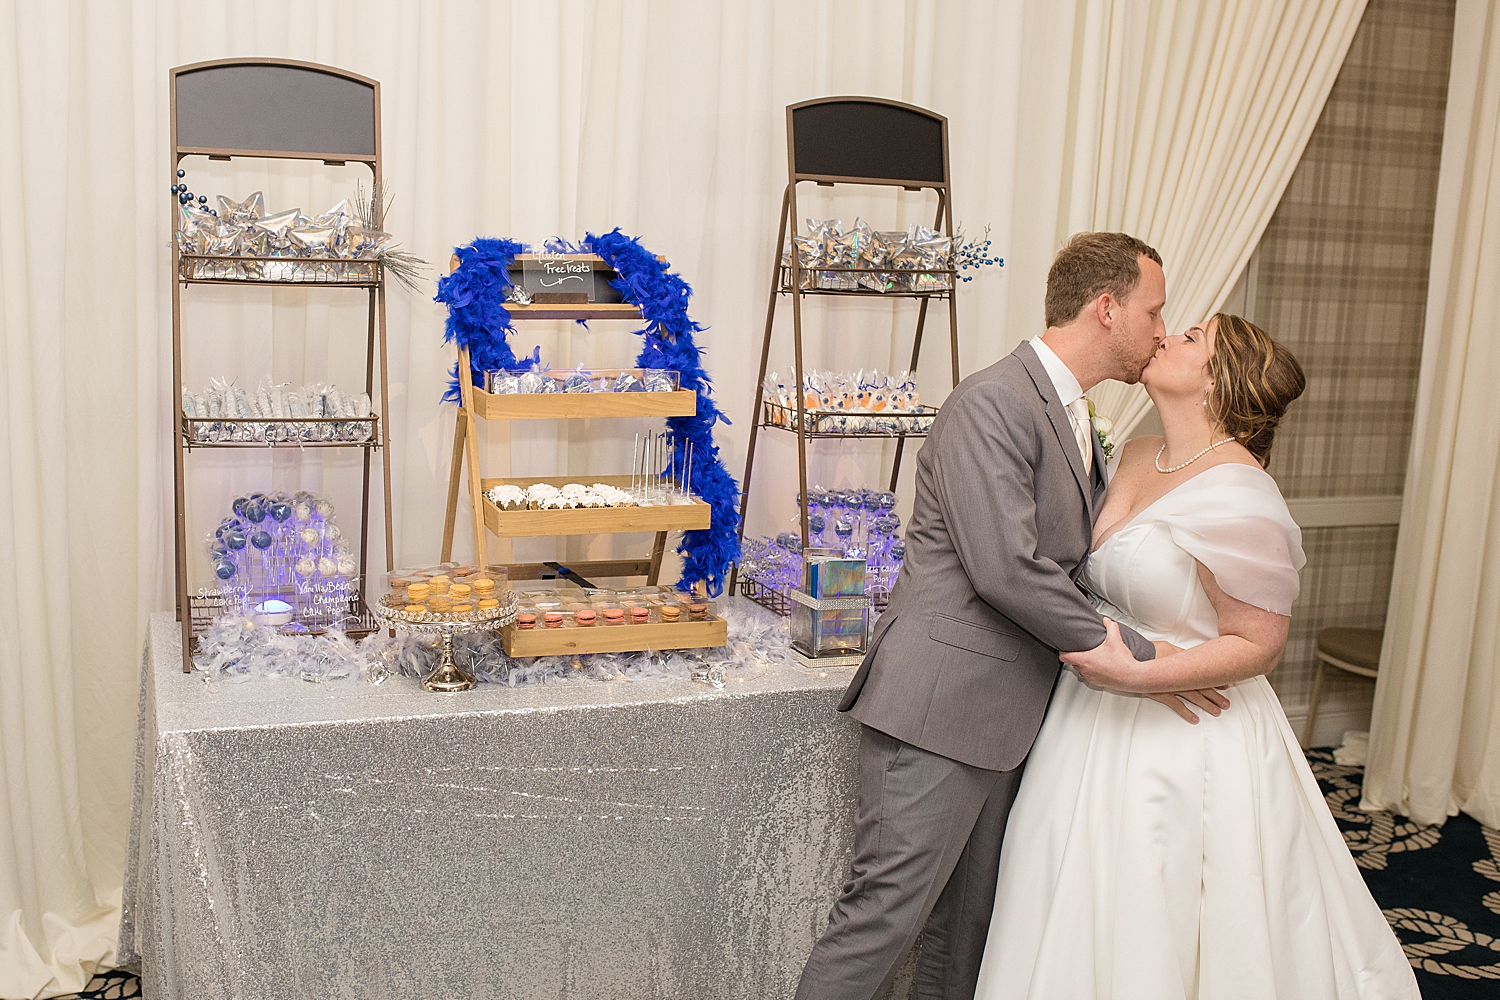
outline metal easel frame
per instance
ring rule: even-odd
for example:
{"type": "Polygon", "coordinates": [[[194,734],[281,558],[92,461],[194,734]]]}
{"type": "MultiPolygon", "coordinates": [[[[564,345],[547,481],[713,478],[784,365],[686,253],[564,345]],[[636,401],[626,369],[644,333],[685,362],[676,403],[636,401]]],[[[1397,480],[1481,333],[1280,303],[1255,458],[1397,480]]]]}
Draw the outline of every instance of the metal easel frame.
{"type": "MultiPolygon", "coordinates": [[[[789,180],[783,195],[759,366],[753,389],[754,400],[740,506],[740,534],[743,539],[758,437],[763,421],[763,385],[768,365],[778,296],[791,295],[796,384],[800,387],[804,376],[802,313],[805,295],[835,295],[893,299],[917,298],[919,305],[909,369],[916,372],[929,308],[932,298],[947,299],[952,386],[960,381],[956,301],[952,290],[875,292],[802,288],[804,269],[788,238],[798,219],[797,185],[806,181],[822,186],[849,184],[893,187],[908,191],[935,190],[939,198],[933,228],[950,237],[954,235],[947,119],[928,110],[899,102],[867,97],[829,97],[787,106],[787,145],[789,180]]],[[[804,394],[798,390],[794,431],[797,436],[802,545],[808,546],[807,421],[804,394]]],[[[897,437],[889,488],[896,490],[906,438],[924,434],[868,435],[853,433],[843,437],[897,437]]],[[[810,270],[888,273],[888,269],[821,267],[810,270]]],[[[731,593],[736,586],[737,566],[730,579],[731,593]]],[[[950,274],[950,286],[957,285],[957,274],[950,274]]]]}
{"type": "MultiPolygon", "coordinates": [[[[377,221],[383,213],[380,85],[377,81],[328,66],[299,61],[270,59],[225,59],[181,66],[169,70],[170,120],[170,169],[173,175],[184,157],[200,155],[216,161],[240,157],[315,160],[332,167],[361,162],[371,170],[377,221]]],[[[360,542],[360,570],[367,607],[369,505],[372,450],[379,449],[382,463],[387,570],[394,568],[389,434],[385,274],[376,264],[374,280],[331,284],[261,280],[185,279],[176,234],[178,206],[174,198],[169,207],[172,233],[172,302],[175,571],[176,612],[180,623],[184,672],[190,671],[195,604],[212,605],[212,598],[200,602],[188,593],[185,457],[188,446],[180,389],[183,381],[182,290],[193,283],[264,285],[298,288],[364,288],[369,296],[365,392],[374,397],[378,341],[379,397],[378,442],[347,442],[363,452],[360,542]]],[[[193,443],[192,449],[230,445],[193,443]]]]}

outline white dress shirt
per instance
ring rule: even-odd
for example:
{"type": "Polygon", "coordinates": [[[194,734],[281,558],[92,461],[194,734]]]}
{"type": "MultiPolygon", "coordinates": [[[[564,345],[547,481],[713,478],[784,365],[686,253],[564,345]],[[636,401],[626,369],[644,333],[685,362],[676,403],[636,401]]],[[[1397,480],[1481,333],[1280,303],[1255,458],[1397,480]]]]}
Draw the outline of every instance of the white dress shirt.
{"type": "Polygon", "coordinates": [[[1039,335],[1031,343],[1051,380],[1062,404],[1068,413],[1071,426],[1083,460],[1085,470],[1090,470],[1092,466],[1093,426],[1087,407],[1087,400],[1077,378],[1060,358],[1045,343],[1039,335]]]}

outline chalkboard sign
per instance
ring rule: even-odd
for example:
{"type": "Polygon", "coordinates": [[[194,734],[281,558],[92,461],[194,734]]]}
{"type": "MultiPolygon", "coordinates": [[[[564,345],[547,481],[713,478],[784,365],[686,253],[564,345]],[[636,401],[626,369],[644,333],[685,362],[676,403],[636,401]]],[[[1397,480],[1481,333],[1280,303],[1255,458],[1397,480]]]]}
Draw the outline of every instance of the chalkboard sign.
{"type": "Polygon", "coordinates": [[[522,285],[535,303],[572,304],[590,303],[596,300],[594,269],[594,258],[589,255],[574,255],[541,253],[522,260],[522,285]]]}

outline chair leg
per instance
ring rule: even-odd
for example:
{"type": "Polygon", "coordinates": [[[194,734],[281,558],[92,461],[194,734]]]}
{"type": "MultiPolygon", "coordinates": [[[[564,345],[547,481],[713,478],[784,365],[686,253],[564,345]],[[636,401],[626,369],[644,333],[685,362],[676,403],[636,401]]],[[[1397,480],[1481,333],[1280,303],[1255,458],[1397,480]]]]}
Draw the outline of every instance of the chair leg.
{"type": "Polygon", "coordinates": [[[1301,742],[1303,750],[1310,748],[1311,739],[1315,723],[1324,680],[1325,664],[1322,660],[1318,658],[1313,688],[1301,742]]]}

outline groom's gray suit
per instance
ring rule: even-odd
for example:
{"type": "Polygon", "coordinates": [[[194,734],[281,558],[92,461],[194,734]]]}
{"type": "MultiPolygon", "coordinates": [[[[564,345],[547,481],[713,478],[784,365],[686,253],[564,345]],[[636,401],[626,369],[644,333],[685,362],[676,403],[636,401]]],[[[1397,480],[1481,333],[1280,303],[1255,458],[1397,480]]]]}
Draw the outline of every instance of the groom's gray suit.
{"type": "MultiPolygon", "coordinates": [[[[1075,583],[1106,488],[1101,449],[1095,441],[1093,469],[1086,469],[1066,411],[1034,347],[1025,342],[1006,358],[966,379],[949,395],[918,457],[914,510],[906,532],[906,562],[864,659],[839,706],[864,725],[852,876],[831,911],[828,930],[815,946],[798,988],[797,1000],[871,1000],[885,988],[926,923],[916,995],[924,998],[971,999],[992,911],[1001,841],[1024,761],[1039,730],[1060,666],[1057,652],[1093,649],[1107,637],[1099,615],[1075,583]]],[[[1122,626],[1123,638],[1140,660],[1154,657],[1152,643],[1122,626]]]]}

